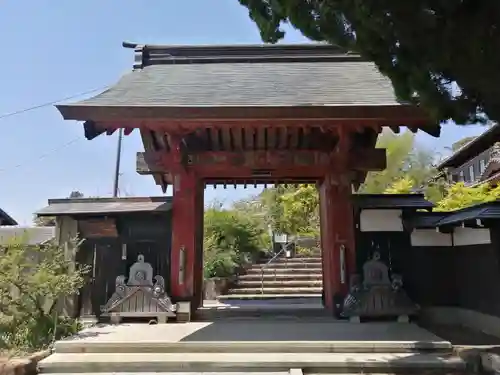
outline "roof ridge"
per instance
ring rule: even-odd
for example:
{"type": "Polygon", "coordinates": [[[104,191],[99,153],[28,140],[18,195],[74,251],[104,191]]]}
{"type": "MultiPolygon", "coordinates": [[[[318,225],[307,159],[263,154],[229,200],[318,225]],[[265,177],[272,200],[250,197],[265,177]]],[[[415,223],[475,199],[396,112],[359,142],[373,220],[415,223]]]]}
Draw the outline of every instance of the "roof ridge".
{"type": "Polygon", "coordinates": [[[285,62],[317,62],[340,61],[366,61],[360,55],[345,50],[333,45],[316,43],[290,44],[220,45],[153,45],[124,42],[123,47],[128,48],[133,48],[135,52],[133,69],[141,69],[148,65],[165,64],[222,63],[262,63],[285,62]]]}

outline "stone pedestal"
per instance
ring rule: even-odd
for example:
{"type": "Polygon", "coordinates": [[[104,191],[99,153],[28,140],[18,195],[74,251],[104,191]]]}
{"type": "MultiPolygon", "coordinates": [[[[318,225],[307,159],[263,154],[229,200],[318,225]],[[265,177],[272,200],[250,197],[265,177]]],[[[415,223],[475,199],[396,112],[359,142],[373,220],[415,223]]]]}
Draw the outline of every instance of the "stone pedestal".
{"type": "Polygon", "coordinates": [[[376,251],[372,259],[365,263],[363,270],[363,280],[362,284],[359,274],[351,277],[351,286],[349,295],[345,298],[342,315],[348,318],[352,322],[360,322],[362,317],[365,319],[387,317],[397,319],[398,322],[409,322],[409,317],[418,313],[418,306],[412,302],[405,292],[402,287],[402,276],[394,274],[390,278],[388,267],[380,260],[380,256],[376,251]]]}
{"type": "Polygon", "coordinates": [[[181,301],[176,303],[176,312],[177,322],[185,323],[186,322],[190,322],[191,320],[191,303],[188,301],[181,301]]]}
{"type": "Polygon", "coordinates": [[[124,275],[116,277],[115,291],[107,303],[101,308],[102,316],[109,316],[112,323],[117,324],[125,317],[138,318],[148,318],[159,323],[166,323],[169,318],[175,317],[172,304],[168,296],[165,291],[165,282],[163,277],[159,275],[154,277],[155,282],[153,285],[153,270],[150,264],[145,262],[143,256],[139,255],[138,260],[130,269],[128,281],[126,284],[124,275]]]}

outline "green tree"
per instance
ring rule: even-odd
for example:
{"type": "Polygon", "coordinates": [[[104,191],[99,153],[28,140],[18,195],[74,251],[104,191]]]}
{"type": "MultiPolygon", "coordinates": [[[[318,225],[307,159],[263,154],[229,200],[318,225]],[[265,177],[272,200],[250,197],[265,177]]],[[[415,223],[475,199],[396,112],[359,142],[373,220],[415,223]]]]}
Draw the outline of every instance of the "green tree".
{"type": "MultiPolygon", "coordinates": [[[[433,165],[434,155],[429,151],[420,147],[416,144],[414,135],[410,132],[405,132],[400,135],[395,134],[389,130],[385,130],[378,138],[377,147],[387,149],[387,167],[384,171],[369,173],[365,182],[359,191],[363,193],[409,193],[421,190],[435,202],[442,198],[442,184],[435,182],[429,185],[429,181],[436,172],[433,165]]],[[[293,234],[310,235],[317,236],[319,232],[319,196],[316,187],[312,185],[288,186],[281,185],[275,188],[266,189],[259,197],[260,204],[254,207],[261,207],[263,215],[273,230],[293,234]]]]}
{"type": "Polygon", "coordinates": [[[214,205],[205,211],[204,220],[204,272],[206,278],[213,277],[224,277],[233,275],[236,269],[241,265],[248,261],[255,260],[263,249],[267,249],[269,245],[268,235],[253,219],[237,211],[224,209],[214,205]]]}
{"type": "Polygon", "coordinates": [[[384,193],[389,194],[407,194],[412,193],[415,184],[413,180],[408,176],[406,176],[401,179],[394,182],[391,186],[386,189],[384,193]]]}
{"type": "Polygon", "coordinates": [[[404,101],[422,105],[436,121],[451,119],[460,124],[484,121],[483,112],[492,120],[500,120],[500,89],[497,83],[500,79],[500,55],[497,47],[500,43],[500,3],[496,1],[466,1],[460,0],[432,1],[372,1],[366,0],[350,1],[328,0],[239,0],[241,4],[248,8],[250,17],[259,27],[262,39],[266,42],[275,43],[284,37],[283,23],[289,23],[311,40],[325,42],[340,46],[345,50],[357,52],[367,59],[374,62],[382,74],[390,78],[398,98],[404,101]]]}
{"type": "Polygon", "coordinates": [[[77,328],[76,323],[69,319],[61,319],[57,310],[58,303],[64,298],[76,295],[84,283],[84,274],[88,272],[88,268],[75,268],[74,263],[67,252],[77,250],[78,244],[76,240],[65,246],[60,246],[52,242],[41,245],[27,245],[27,238],[18,238],[0,248],[0,347],[4,349],[28,351],[39,349],[48,344],[54,339],[74,332],[77,328]]]}
{"type": "Polygon", "coordinates": [[[488,184],[483,184],[471,187],[472,186],[466,186],[461,182],[449,186],[446,190],[446,194],[444,198],[437,203],[435,210],[438,211],[450,211],[459,209],[482,203],[494,201],[500,198],[500,186],[492,187],[488,184]]]}
{"type": "Polygon", "coordinates": [[[383,193],[396,182],[404,178],[412,180],[415,188],[426,185],[431,178],[436,174],[434,155],[431,151],[423,148],[416,144],[414,134],[408,131],[399,135],[395,134],[389,129],[385,129],[379,136],[377,143],[377,148],[385,148],[387,153],[387,168],[379,172],[372,172],[368,173],[367,178],[360,188],[360,193],[366,193],[379,194],[383,193]]]}
{"type": "Polygon", "coordinates": [[[278,198],[278,203],[282,208],[283,215],[280,221],[281,224],[280,231],[291,234],[317,236],[319,233],[319,197],[317,189],[315,185],[300,185],[300,186],[289,189],[278,198]]]}

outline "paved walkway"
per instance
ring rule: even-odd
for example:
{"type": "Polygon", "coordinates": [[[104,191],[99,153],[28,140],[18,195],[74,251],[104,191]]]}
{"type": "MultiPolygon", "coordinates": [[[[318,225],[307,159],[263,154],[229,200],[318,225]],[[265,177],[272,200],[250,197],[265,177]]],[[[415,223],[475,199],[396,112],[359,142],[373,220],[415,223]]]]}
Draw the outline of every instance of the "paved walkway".
{"type": "Polygon", "coordinates": [[[440,342],[444,340],[414,324],[396,323],[370,323],[356,324],[340,321],[336,321],[329,318],[319,319],[288,321],[268,319],[261,321],[253,319],[249,320],[202,322],[193,322],[181,324],[171,323],[172,324],[155,325],[135,324],[107,325],[85,329],[77,336],[68,340],[74,340],[92,342],[105,342],[144,341],[151,342],[240,341],[340,341],[425,342],[440,342]]]}

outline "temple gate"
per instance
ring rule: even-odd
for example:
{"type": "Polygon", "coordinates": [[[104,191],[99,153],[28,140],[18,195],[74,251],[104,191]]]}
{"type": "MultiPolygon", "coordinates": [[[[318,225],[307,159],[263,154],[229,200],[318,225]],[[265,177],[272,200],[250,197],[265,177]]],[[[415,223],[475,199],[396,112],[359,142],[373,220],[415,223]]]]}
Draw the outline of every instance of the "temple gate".
{"type": "Polygon", "coordinates": [[[118,83],[99,95],[77,103],[57,106],[65,119],[84,121],[85,137],[90,140],[104,133],[109,135],[121,127],[128,136],[135,128],[140,131],[145,150],[137,154],[137,173],[152,176],[165,192],[168,185],[173,185],[172,235],[169,289],[173,301],[190,301],[193,311],[202,302],[202,282],[203,190],[206,185],[269,184],[317,184],[320,195],[321,239],[325,306],[334,311],[336,298],[344,296],[348,289],[350,275],[356,272],[355,229],[351,193],[363,182],[367,172],[384,170],[386,162],[385,150],[375,148],[376,139],[384,125],[396,132],[404,125],[414,132],[421,129],[435,136],[439,135],[439,126],[429,122],[423,111],[414,106],[397,102],[390,82],[381,75],[372,63],[328,45],[203,46],[153,46],[124,43],[124,47],[135,48],[134,71],[124,76],[118,83]]]}

